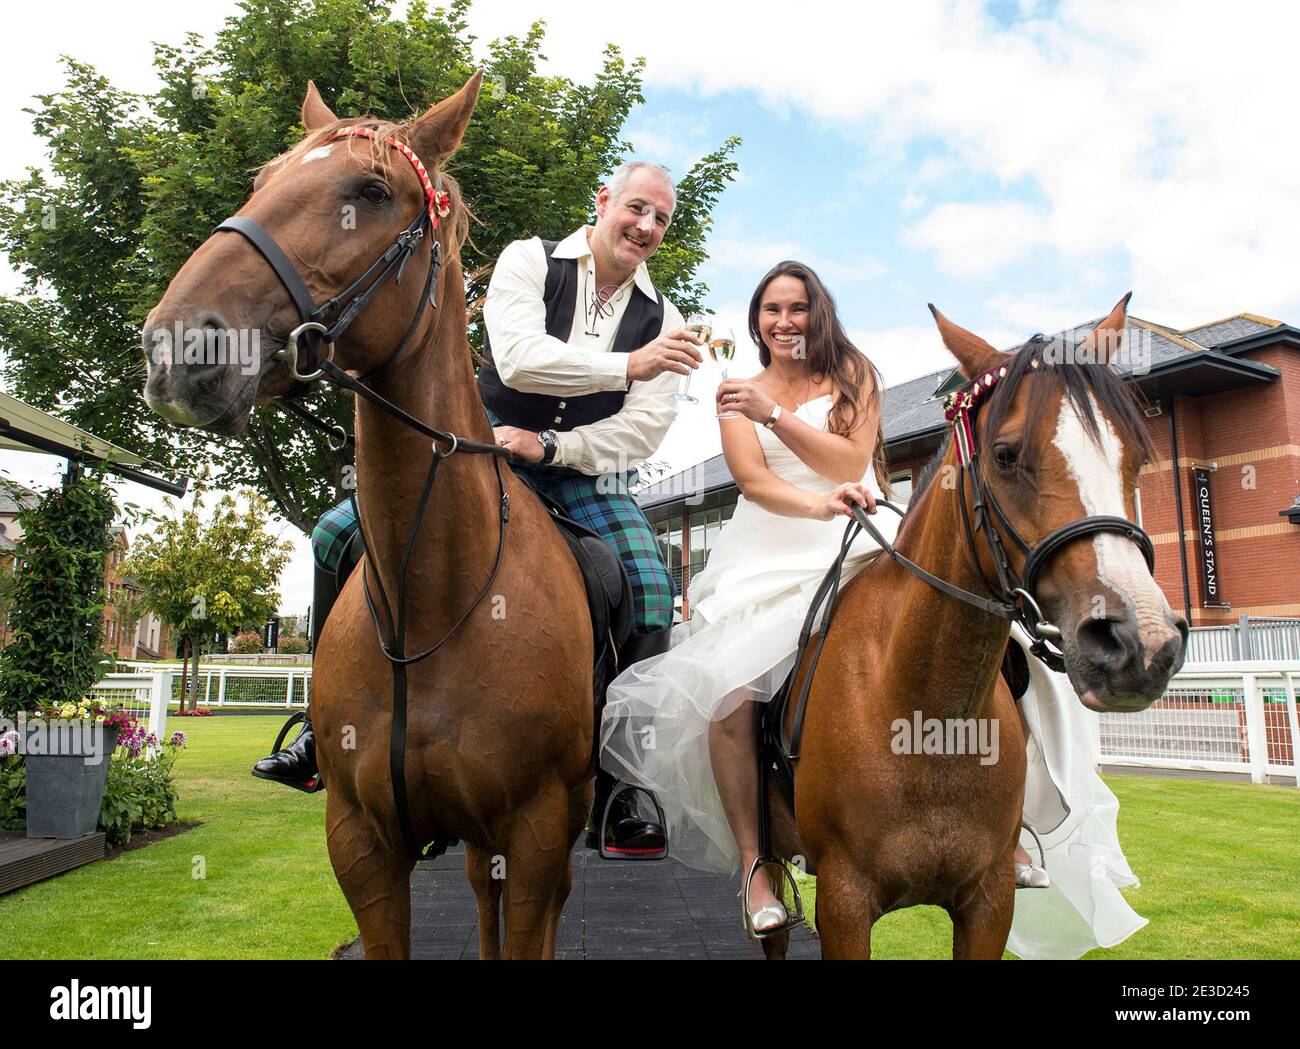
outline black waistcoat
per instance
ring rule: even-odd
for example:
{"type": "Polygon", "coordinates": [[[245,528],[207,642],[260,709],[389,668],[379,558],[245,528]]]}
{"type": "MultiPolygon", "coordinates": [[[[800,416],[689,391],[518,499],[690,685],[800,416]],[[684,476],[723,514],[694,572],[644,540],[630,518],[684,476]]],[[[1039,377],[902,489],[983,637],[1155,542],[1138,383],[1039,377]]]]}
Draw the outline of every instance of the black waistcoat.
{"type": "MultiPolygon", "coordinates": [[[[609,391],[577,396],[555,396],[521,392],[505,386],[494,364],[489,340],[485,330],[482,363],[477,377],[481,401],[508,425],[531,431],[550,429],[565,431],[609,417],[621,410],[625,397],[625,391],[609,391]]],[[[548,335],[567,343],[571,334],[577,296],[577,259],[554,259],[555,241],[543,241],[548,269],[544,293],[546,312],[545,330],[548,335]]],[[[662,327],[664,311],[662,295],[657,292],[653,302],[633,283],[629,291],[630,297],[614,339],[612,352],[628,353],[658,338],[662,327]]]]}

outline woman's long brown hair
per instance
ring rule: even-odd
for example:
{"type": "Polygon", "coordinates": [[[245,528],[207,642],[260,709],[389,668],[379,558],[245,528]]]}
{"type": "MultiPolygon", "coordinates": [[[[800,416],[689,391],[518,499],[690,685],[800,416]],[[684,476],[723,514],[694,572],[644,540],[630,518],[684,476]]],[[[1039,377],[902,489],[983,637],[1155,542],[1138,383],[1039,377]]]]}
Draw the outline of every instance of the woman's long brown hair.
{"type": "Polygon", "coordinates": [[[835,391],[828,426],[829,432],[847,437],[866,421],[862,416],[876,409],[877,427],[872,463],[875,476],[883,494],[890,496],[889,473],[885,455],[885,442],[881,409],[883,405],[883,379],[873,364],[849,339],[837,315],[834,299],[814,271],[802,263],[789,260],[777,264],[761,280],[751,299],[748,314],[749,335],[758,347],[761,366],[770,367],[772,354],[759,333],[759,314],[764,292],[773,279],[783,276],[799,278],[805,286],[809,308],[805,345],[810,374],[816,381],[831,376],[835,391]],[[869,376],[873,386],[864,408],[858,404],[869,376]]]}

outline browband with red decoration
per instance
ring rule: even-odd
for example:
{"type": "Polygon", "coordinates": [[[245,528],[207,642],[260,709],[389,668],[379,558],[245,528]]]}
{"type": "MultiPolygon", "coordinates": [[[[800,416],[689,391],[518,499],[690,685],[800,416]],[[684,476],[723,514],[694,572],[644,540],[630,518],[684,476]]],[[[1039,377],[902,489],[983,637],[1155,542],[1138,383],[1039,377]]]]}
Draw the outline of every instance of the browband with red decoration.
{"type": "Polygon", "coordinates": [[[433,230],[438,229],[440,217],[446,217],[450,210],[450,195],[432,182],[422,161],[408,146],[394,138],[383,138],[373,129],[361,127],[350,127],[336,131],[330,140],[335,140],[354,137],[362,137],[384,142],[401,152],[411,163],[419,179],[428,203],[428,210],[433,230]]]}
{"type": "MultiPolygon", "coordinates": [[[[979,376],[968,386],[949,395],[944,402],[945,418],[952,426],[958,449],[959,460],[962,466],[970,466],[974,451],[974,436],[972,424],[972,412],[998,382],[1008,374],[1005,365],[979,376]]],[[[1032,364],[1037,365],[1036,359],[1032,364]]]]}

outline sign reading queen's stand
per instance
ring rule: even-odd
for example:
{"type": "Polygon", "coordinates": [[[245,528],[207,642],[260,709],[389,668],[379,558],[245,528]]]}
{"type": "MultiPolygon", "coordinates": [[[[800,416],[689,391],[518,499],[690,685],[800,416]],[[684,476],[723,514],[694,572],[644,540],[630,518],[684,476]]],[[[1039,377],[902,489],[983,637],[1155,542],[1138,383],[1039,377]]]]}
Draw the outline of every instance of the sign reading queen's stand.
{"type": "Polygon", "coordinates": [[[1210,481],[1211,470],[1201,467],[1193,467],[1193,497],[1197,534],[1197,544],[1200,556],[1202,587],[1202,606],[1225,606],[1222,586],[1223,582],[1217,557],[1217,545],[1213,521],[1212,500],[1210,481]]]}

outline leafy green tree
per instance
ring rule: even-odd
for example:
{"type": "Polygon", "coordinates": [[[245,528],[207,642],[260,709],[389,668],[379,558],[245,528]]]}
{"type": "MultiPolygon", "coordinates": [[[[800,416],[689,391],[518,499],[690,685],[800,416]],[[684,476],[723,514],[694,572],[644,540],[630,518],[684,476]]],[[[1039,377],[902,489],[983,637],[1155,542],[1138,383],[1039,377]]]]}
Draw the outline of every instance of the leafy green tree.
{"type": "MultiPolygon", "coordinates": [[[[253,170],[300,137],[299,106],[309,77],[340,117],[366,113],[403,119],[458,89],[476,65],[466,18],[470,0],[431,10],[424,0],[413,0],[402,20],[377,0],[245,0],[209,48],[193,33],[178,45],[156,45],[155,62],[164,86],[149,97],[125,93],[85,64],[67,58],[64,90],[37,96],[33,125],[49,146],[50,174],[35,169],[0,186],[0,245],[26,278],[26,297],[0,300],[0,346],[6,358],[4,376],[19,395],[160,463],[188,470],[197,462],[220,467],[223,486],[251,485],[305,533],[325,508],[342,499],[343,468],[318,435],[272,409],[256,410],[237,450],[200,432],[173,430],[145,409],[140,398],[145,372],[138,330],[172,276],[221,219],[237,210],[250,192],[253,170]]],[[[449,169],[460,178],[478,222],[463,255],[473,319],[471,342],[482,345],[477,312],[495,259],[508,241],[527,236],[561,237],[589,219],[599,182],[629,151],[621,130],[641,95],[642,60],[629,61],[611,44],[593,84],[538,74],[545,29],[539,21],[524,34],[493,41],[487,48],[485,88],[465,141],[449,169]]],[[[686,314],[699,307],[707,289],[696,279],[717,198],[735,173],[737,138],[729,138],[681,177],[673,225],[650,266],[656,283],[686,314]]],[[[351,425],[352,400],[322,388],[309,393],[306,404],[330,421],[351,425]]]]}
{"type": "Polygon", "coordinates": [[[111,544],[108,527],[116,513],[112,493],[100,474],[72,472],[62,487],[45,492],[35,506],[20,509],[17,519],[23,530],[13,591],[12,636],[0,656],[0,714],[11,717],[21,711],[32,712],[50,704],[75,703],[86,697],[99,676],[105,558],[111,544]]]}
{"type": "MultiPolygon", "coordinates": [[[[198,662],[216,633],[233,633],[249,621],[265,621],[280,604],[276,585],[293,549],[290,543],[278,540],[268,531],[269,509],[264,499],[248,491],[246,509],[240,510],[231,494],[222,495],[208,517],[203,506],[204,488],[200,481],[193,504],[172,516],[145,512],[141,520],[154,526],[153,532],[140,534],[121,570],[137,579],[143,589],[142,608],[159,616],[185,644],[184,683],[191,655],[194,659],[195,673],[189,681],[189,710],[197,705],[198,662]]],[[[168,510],[175,510],[174,503],[167,499],[168,510]]]]}

